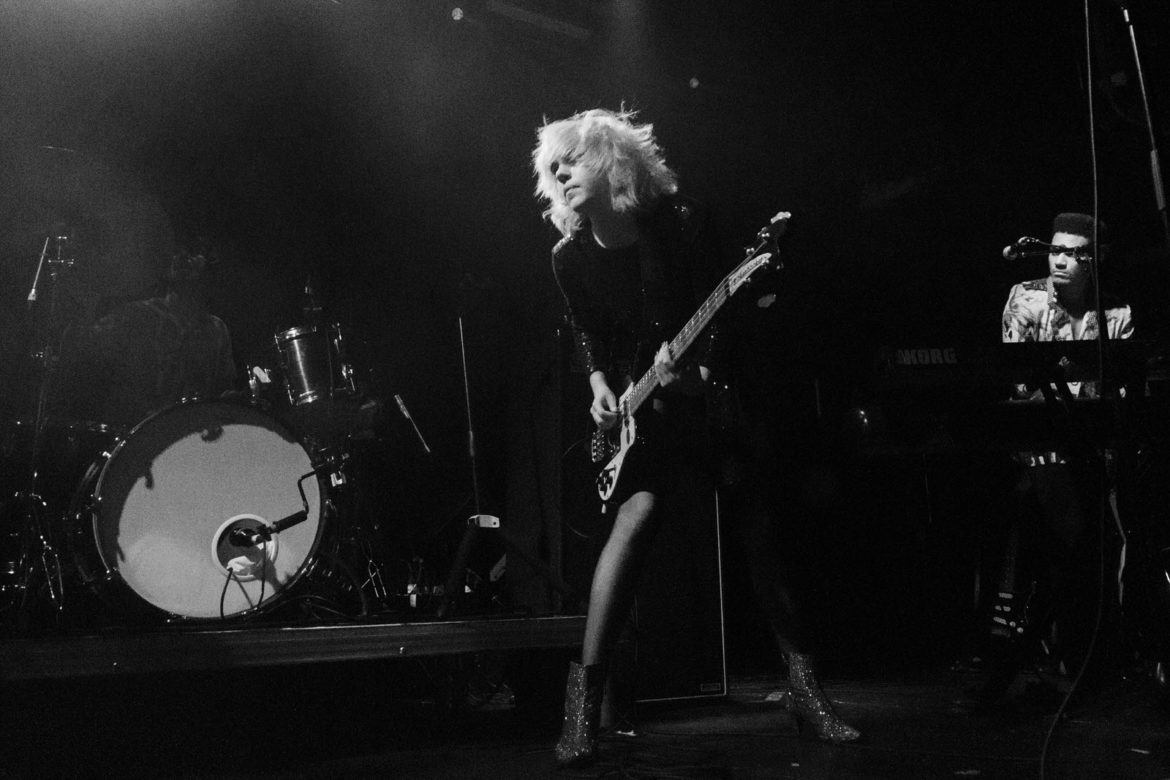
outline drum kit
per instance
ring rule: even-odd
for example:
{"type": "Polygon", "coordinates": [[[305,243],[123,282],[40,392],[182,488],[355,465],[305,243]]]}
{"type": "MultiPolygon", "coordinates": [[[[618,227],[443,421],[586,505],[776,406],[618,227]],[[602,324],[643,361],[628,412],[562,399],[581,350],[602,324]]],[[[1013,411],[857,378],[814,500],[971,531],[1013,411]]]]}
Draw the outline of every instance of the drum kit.
{"type": "Polygon", "coordinates": [[[274,334],[274,368],[252,367],[248,392],[221,398],[186,398],[125,429],[99,422],[68,419],[49,414],[61,336],[48,323],[54,322],[58,283],[73,264],[68,235],[46,239],[29,299],[35,345],[31,352],[38,371],[33,415],[7,423],[0,435],[0,452],[5,474],[0,501],[0,631],[24,632],[38,627],[128,623],[194,624],[271,614],[292,603],[325,605],[317,614],[352,618],[369,613],[371,599],[388,599],[372,530],[345,510],[352,440],[365,431],[380,403],[367,398],[347,358],[341,325],[321,323],[319,306],[305,308],[312,322],[274,334]]]}

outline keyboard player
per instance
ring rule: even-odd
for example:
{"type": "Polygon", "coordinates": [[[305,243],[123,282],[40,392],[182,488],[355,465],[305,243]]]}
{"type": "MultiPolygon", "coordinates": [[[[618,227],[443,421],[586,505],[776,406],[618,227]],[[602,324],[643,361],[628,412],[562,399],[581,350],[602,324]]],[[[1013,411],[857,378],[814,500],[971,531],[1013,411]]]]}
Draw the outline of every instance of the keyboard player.
{"type": "MultiPolygon", "coordinates": [[[[1016,703],[1027,690],[1021,671],[1031,663],[1047,664],[1052,671],[1075,674],[1086,657],[1098,598],[1096,521],[1101,479],[1085,478],[1091,473],[1068,452],[1050,450],[1017,452],[1018,478],[1009,498],[1000,575],[991,616],[988,679],[983,687],[971,693],[970,705],[981,709],[1016,703]],[[1052,655],[1045,659],[1038,648],[1047,648],[1052,655]]],[[[1029,254],[1048,252],[1048,276],[1013,285],[1002,314],[1002,339],[1004,343],[1096,340],[1099,330],[1094,270],[1105,235],[1104,226],[1087,214],[1061,212],[1054,219],[1050,244],[1022,238],[1014,248],[1031,247],[1029,254]]],[[[1111,303],[1103,311],[1108,339],[1127,339],[1134,333],[1130,306],[1111,303]]],[[[1018,385],[1017,398],[1050,399],[1066,395],[1065,388],[1018,385]]],[[[1094,381],[1069,381],[1064,384],[1072,398],[1097,398],[1101,391],[1094,381]]]]}
{"type": "MultiPolygon", "coordinates": [[[[1048,257],[1049,273],[1045,278],[1018,283],[1011,290],[1002,315],[1002,340],[1006,343],[1096,340],[1099,332],[1092,264],[1097,253],[1093,243],[1093,218],[1085,214],[1061,213],[1055,219],[1048,257]]],[[[1128,338],[1133,334],[1132,314],[1129,305],[1110,305],[1104,310],[1108,339],[1128,338]]],[[[1079,397],[1095,397],[1097,390],[1094,385],[1077,383],[1075,394],[1079,397]]],[[[1098,229],[1098,243],[1104,243],[1105,225],[1100,223],[1098,229]]]]}

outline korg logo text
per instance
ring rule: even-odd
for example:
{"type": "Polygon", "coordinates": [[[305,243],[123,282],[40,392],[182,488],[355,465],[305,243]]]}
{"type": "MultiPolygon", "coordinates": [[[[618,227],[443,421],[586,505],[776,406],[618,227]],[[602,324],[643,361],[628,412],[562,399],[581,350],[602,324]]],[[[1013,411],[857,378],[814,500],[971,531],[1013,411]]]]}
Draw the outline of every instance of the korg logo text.
{"type": "Polygon", "coordinates": [[[897,350],[895,362],[899,365],[953,365],[958,363],[955,347],[942,348],[902,349],[897,350]]]}

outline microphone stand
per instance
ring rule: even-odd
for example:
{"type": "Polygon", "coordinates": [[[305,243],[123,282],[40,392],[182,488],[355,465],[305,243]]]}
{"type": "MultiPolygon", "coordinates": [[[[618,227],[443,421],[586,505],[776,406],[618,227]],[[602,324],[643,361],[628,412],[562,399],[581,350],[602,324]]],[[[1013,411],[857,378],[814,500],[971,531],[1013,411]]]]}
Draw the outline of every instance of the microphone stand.
{"type": "Polygon", "coordinates": [[[437,611],[438,618],[444,618],[453,609],[463,588],[464,576],[469,556],[478,533],[482,516],[481,508],[474,426],[472,420],[466,349],[462,315],[458,319],[466,407],[468,455],[471,471],[475,512],[469,520],[456,552],[444,586],[444,590],[437,611]]]}
{"type": "Polygon", "coordinates": [[[1170,249],[1170,217],[1168,217],[1166,200],[1161,173],[1159,153],[1138,45],[1134,26],[1126,0],[1116,0],[1120,8],[1129,34],[1145,117],[1150,146],[1150,163],[1155,200],[1167,248],[1170,249]]]}
{"type": "MultiPolygon", "coordinates": [[[[1138,449],[1135,445],[1137,438],[1132,419],[1126,414],[1133,411],[1129,404],[1144,402],[1137,398],[1124,402],[1119,391],[1113,402],[1118,428],[1124,428],[1126,450],[1115,454],[1106,450],[1104,470],[1106,491],[1101,512],[1111,511],[1121,542],[1117,587],[1116,602],[1124,612],[1124,575],[1127,565],[1129,537],[1118,513],[1119,474],[1124,474],[1125,464],[1116,462],[1119,455],[1133,457],[1138,449]]],[[[1126,27],[1132,50],[1149,142],[1149,158],[1155,202],[1160,219],[1164,245],[1170,255],[1170,225],[1157,140],[1134,23],[1130,13],[1127,0],[1116,0],[1126,27]]],[[[1164,580],[1167,574],[1164,564],[1156,560],[1151,565],[1149,550],[1145,550],[1139,561],[1141,578],[1151,582],[1164,580]]],[[[1156,663],[1156,675],[1165,675],[1168,663],[1166,653],[1155,650],[1152,655],[1156,663]]],[[[1139,519],[1134,527],[1148,540],[1147,530],[1139,519]]],[[[1152,547],[1149,542],[1138,540],[1138,551],[1152,547]]],[[[1098,298],[1099,318],[1103,315],[1098,298]]]]}
{"type": "Polygon", "coordinates": [[[576,601],[577,597],[572,588],[566,583],[546,564],[527,553],[501,525],[499,517],[482,514],[474,427],[472,419],[469,378],[463,322],[461,315],[458,320],[466,407],[468,450],[472,480],[475,512],[468,520],[447,576],[436,614],[442,620],[454,611],[463,592],[468,560],[482,528],[489,528],[496,531],[509,554],[518,557],[543,576],[550,585],[568,599],[576,601]]]}

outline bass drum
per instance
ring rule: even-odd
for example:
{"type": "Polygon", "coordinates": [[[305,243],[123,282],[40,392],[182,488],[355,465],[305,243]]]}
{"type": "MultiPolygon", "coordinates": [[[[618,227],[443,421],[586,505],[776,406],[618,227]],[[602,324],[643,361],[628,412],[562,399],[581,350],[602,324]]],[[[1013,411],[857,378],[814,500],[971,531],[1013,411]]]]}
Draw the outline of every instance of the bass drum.
{"type": "Polygon", "coordinates": [[[220,401],[191,401],[160,411],[136,426],[108,455],[91,466],[73,502],[71,535],[74,555],[81,576],[107,601],[145,605],[175,618],[218,619],[251,613],[276,603],[311,565],[321,537],[324,486],[302,444],[274,419],[253,407],[220,401]],[[263,541],[254,531],[308,509],[305,518],[263,541]]]}

